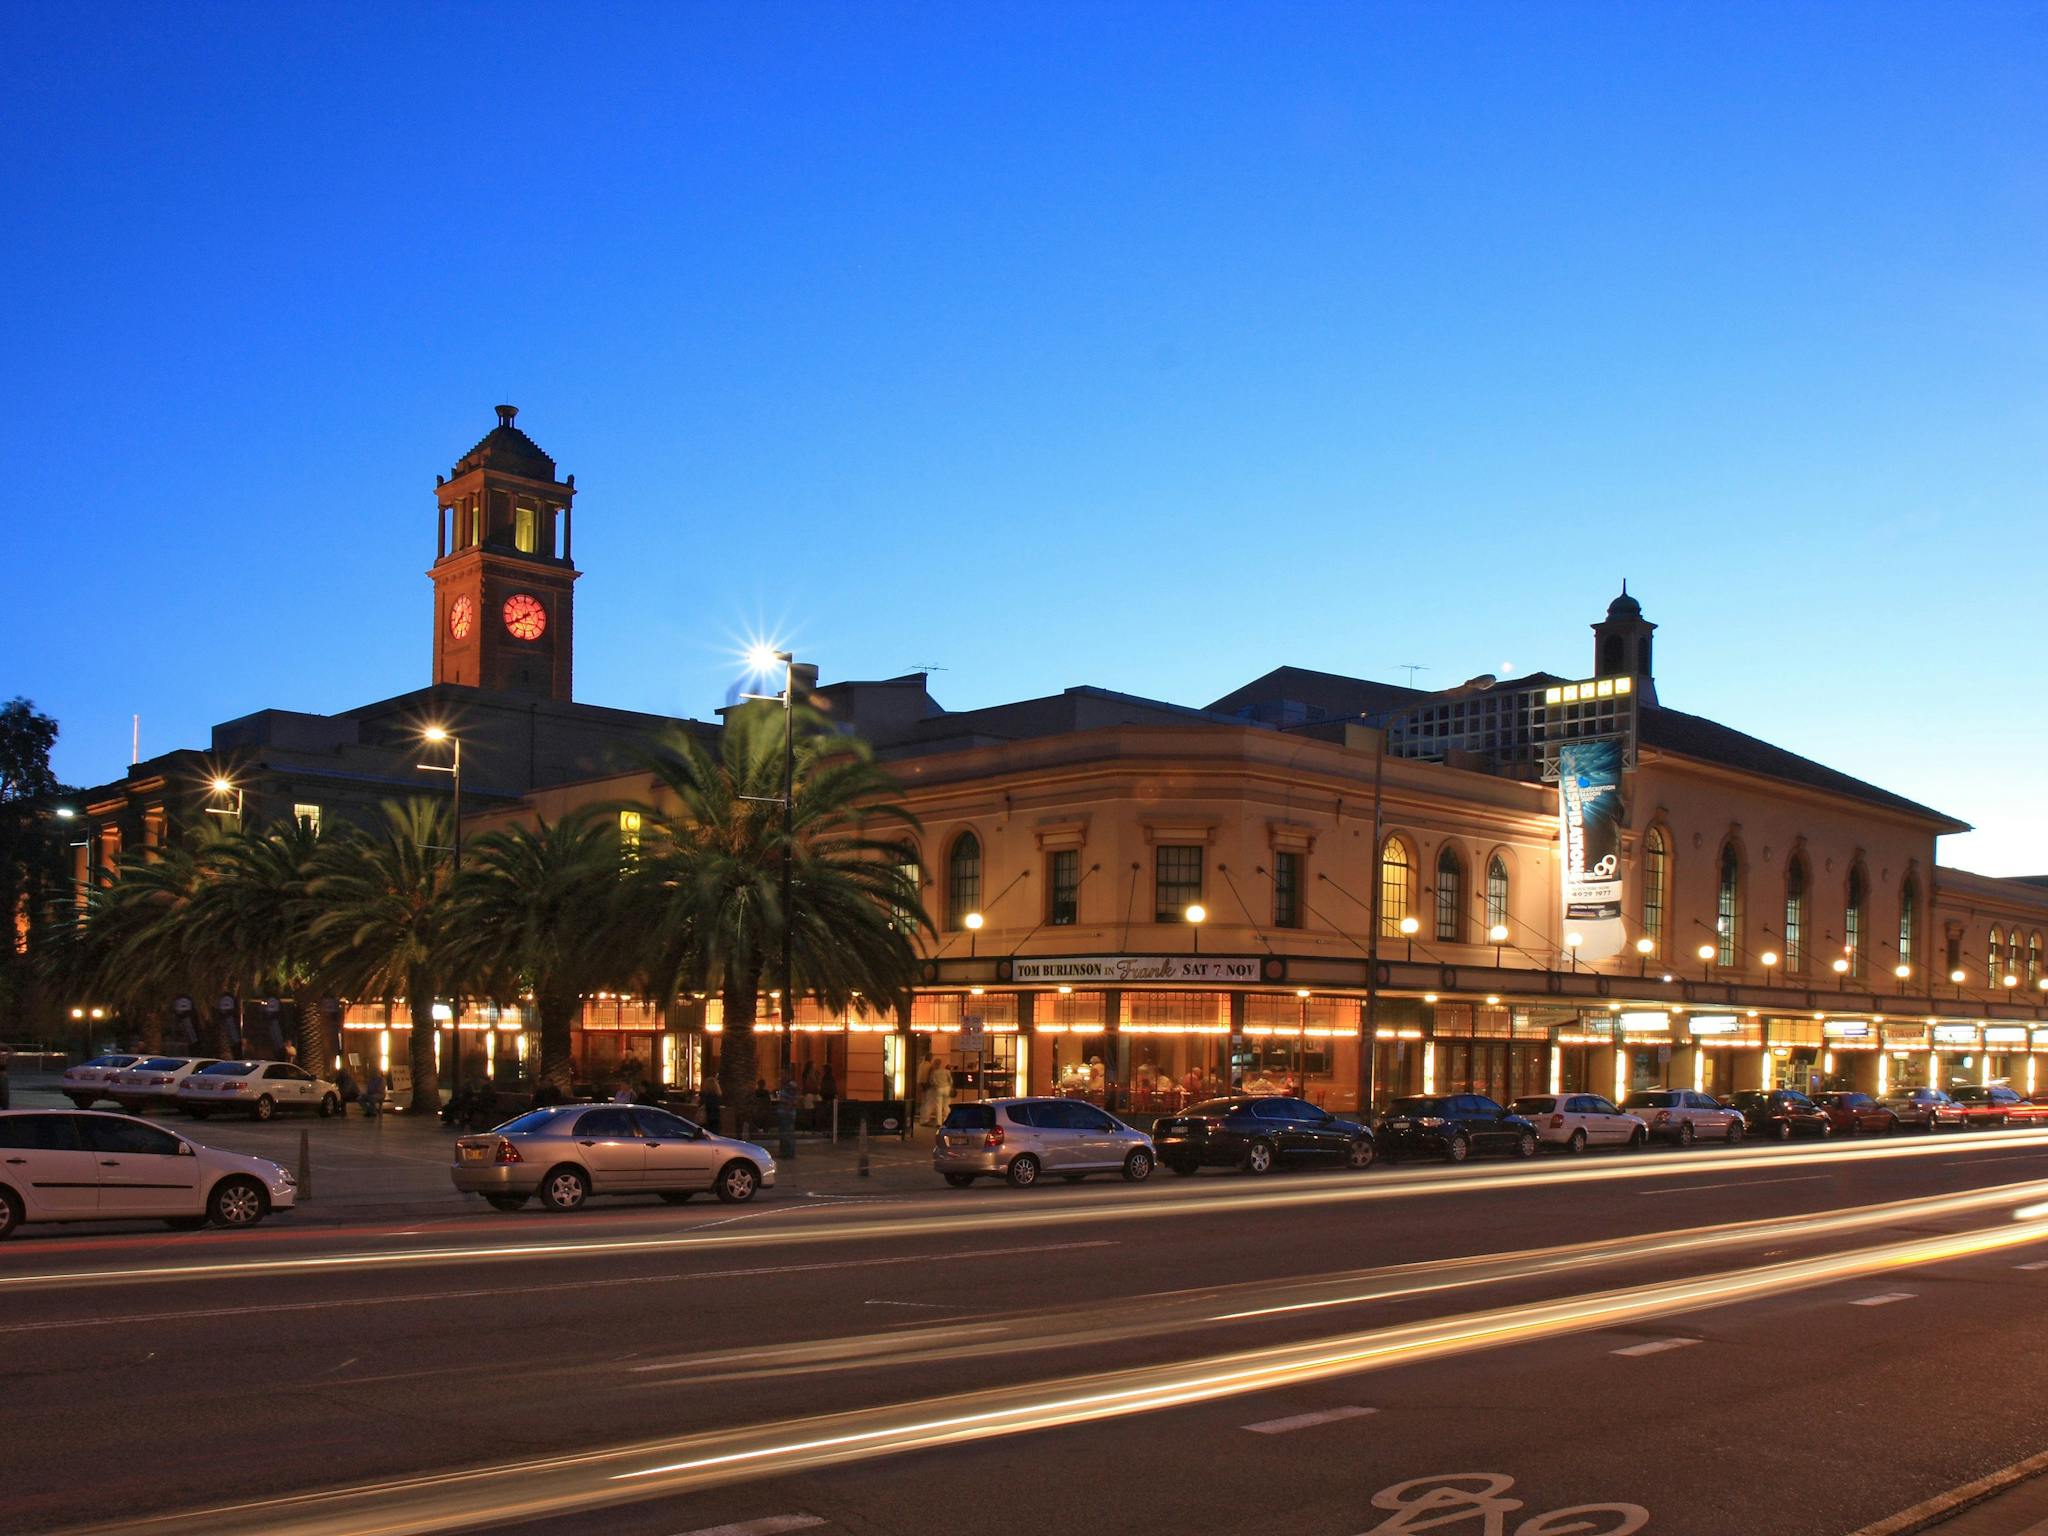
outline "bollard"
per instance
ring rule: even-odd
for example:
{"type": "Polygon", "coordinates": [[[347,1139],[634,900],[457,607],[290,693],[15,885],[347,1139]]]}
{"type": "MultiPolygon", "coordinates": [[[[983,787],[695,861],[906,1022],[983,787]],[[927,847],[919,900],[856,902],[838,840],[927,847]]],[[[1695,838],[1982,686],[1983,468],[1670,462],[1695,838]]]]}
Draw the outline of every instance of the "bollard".
{"type": "Polygon", "coordinates": [[[857,1176],[863,1178],[871,1177],[870,1172],[868,1136],[868,1122],[864,1113],[859,1122],[858,1141],[857,1176]]]}
{"type": "Polygon", "coordinates": [[[301,1133],[297,1174],[297,1200],[303,1202],[312,1199],[312,1187],[309,1131],[302,1126],[301,1133]]]}

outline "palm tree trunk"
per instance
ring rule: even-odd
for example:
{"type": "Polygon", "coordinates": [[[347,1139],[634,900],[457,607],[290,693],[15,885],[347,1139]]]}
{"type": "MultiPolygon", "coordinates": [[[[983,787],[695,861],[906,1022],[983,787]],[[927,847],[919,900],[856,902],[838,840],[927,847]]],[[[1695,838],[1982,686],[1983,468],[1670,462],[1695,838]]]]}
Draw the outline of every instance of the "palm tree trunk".
{"type": "Polygon", "coordinates": [[[432,1010],[434,993],[432,982],[426,975],[417,973],[408,977],[408,1000],[413,1019],[410,1037],[411,1094],[408,1107],[411,1114],[438,1115],[441,1105],[435,1050],[436,1028],[432,1010]]]}
{"type": "Polygon", "coordinates": [[[338,1046],[323,1006],[327,991],[315,983],[302,987],[293,999],[298,1016],[298,1039],[301,1067],[319,1077],[326,1077],[333,1068],[338,1046]]]}
{"type": "Polygon", "coordinates": [[[540,1059],[539,1080],[551,1081],[566,1095],[573,1094],[572,1026],[580,1005],[576,999],[543,995],[536,992],[534,1001],[538,1027],[540,1059]]]}
{"type": "Polygon", "coordinates": [[[727,1111],[735,1125],[750,1122],[754,1115],[754,1096],[758,1071],[754,1027],[758,1005],[758,972],[728,984],[723,991],[723,1032],[721,1037],[719,1081],[727,1111]]]}

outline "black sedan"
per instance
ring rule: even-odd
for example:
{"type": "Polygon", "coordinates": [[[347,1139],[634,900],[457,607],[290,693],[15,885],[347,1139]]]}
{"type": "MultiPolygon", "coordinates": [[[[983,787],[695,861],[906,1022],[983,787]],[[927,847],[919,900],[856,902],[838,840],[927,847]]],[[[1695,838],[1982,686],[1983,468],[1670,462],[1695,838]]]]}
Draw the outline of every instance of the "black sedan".
{"type": "Polygon", "coordinates": [[[1749,1134],[1784,1141],[1797,1134],[1827,1137],[1833,1133],[1834,1125],[1826,1109],[1796,1091],[1780,1089],[1767,1091],[1755,1090],[1736,1092],[1726,1102],[1742,1114],[1749,1134]]]}
{"type": "Polygon", "coordinates": [[[1238,1167],[1255,1174],[1266,1174],[1282,1161],[1342,1162],[1359,1170],[1370,1166],[1376,1157],[1376,1139],[1366,1126],[1337,1118],[1299,1098],[1249,1095],[1219,1098],[1197,1103],[1173,1116],[1160,1119],[1152,1130],[1153,1145],[1158,1160],[1178,1175],[1191,1175],[1200,1166],[1238,1167]]]}
{"type": "Polygon", "coordinates": [[[1390,1162],[1402,1156],[1434,1156],[1458,1163],[1476,1154],[1505,1154],[1528,1158],[1536,1156],[1539,1137],[1535,1125],[1481,1094],[1453,1094],[1395,1098],[1378,1127],[1382,1153],[1390,1162]]]}

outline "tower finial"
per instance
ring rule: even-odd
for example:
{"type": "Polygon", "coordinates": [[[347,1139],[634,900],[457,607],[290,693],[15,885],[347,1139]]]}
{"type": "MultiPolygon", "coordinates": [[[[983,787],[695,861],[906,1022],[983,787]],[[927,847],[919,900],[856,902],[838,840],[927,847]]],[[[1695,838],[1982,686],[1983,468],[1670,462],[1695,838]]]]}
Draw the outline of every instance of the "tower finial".
{"type": "Polygon", "coordinates": [[[511,427],[518,412],[518,407],[507,404],[501,404],[495,407],[501,427],[511,427]]]}

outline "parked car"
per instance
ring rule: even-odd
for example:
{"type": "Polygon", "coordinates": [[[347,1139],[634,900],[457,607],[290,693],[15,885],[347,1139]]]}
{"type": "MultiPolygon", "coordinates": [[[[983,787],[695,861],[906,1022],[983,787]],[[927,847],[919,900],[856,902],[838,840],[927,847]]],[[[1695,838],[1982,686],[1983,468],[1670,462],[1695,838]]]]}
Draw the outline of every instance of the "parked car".
{"type": "Polygon", "coordinates": [[[1732,1143],[1740,1142],[1747,1128],[1740,1112],[1699,1091],[1684,1089],[1640,1090],[1625,1097],[1622,1108],[1646,1120],[1650,1136],[1668,1139],[1682,1146],[1703,1139],[1732,1143]]]}
{"type": "Polygon", "coordinates": [[[537,1195],[548,1209],[565,1212],[581,1209],[595,1196],[650,1194],[678,1204],[707,1189],[725,1203],[744,1203],[776,1182],[776,1163],[765,1147],[713,1134],[673,1113],[649,1105],[573,1104],[528,1111],[485,1133],[457,1137],[451,1174],[457,1190],[482,1194],[493,1208],[516,1211],[537,1195]]]}
{"type": "Polygon", "coordinates": [[[1748,1133],[1783,1141],[1797,1134],[1827,1137],[1833,1133],[1833,1124],[1827,1113],[1804,1095],[1792,1090],[1743,1090],[1730,1096],[1727,1103],[1742,1114],[1748,1133]]]}
{"type": "Polygon", "coordinates": [[[1134,1183],[1148,1178],[1156,1162],[1152,1139],[1101,1109],[1077,1099],[1052,1097],[997,1100],[953,1105],[935,1138],[932,1167],[952,1185],[965,1188],[981,1177],[1004,1178],[1016,1187],[1027,1187],[1052,1174],[1074,1183],[1091,1173],[1118,1173],[1134,1183]]]}
{"type": "Polygon", "coordinates": [[[1950,1096],[1961,1111],[1964,1124],[1975,1127],[1999,1127],[2018,1122],[2023,1123],[2048,1119],[2048,1104],[2035,1103],[2002,1083],[1982,1086],[1960,1086],[1950,1096]]]}
{"type": "Polygon", "coordinates": [[[0,1111],[0,1239],[24,1222],[62,1222],[154,1218],[180,1228],[196,1228],[210,1221],[229,1228],[251,1227],[272,1212],[291,1210],[297,1196],[295,1175],[274,1161],[209,1148],[152,1123],[113,1113],[46,1110],[0,1111]]]}
{"type": "Polygon", "coordinates": [[[63,1072],[59,1090],[80,1109],[86,1109],[103,1097],[108,1097],[112,1079],[141,1058],[132,1054],[111,1053],[96,1056],[63,1072]]]}
{"type": "Polygon", "coordinates": [[[1261,1175],[1286,1162],[1342,1162],[1355,1169],[1369,1168],[1378,1155],[1374,1133],[1361,1123],[1339,1119],[1305,1100],[1284,1096],[1238,1095],[1203,1101],[1155,1123],[1152,1140],[1159,1159],[1177,1174],[1190,1175],[1200,1166],[1236,1167],[1261,1175]]]}
{"type": "Polygon", "coordinates": [[[44,1071],[62,1068],[67,1054],[61,1050],[30,1042],[26,1043],[0,1043],[0,1065],[11,1071],[44,1071]]]}
{"type": "Polygon", "coordinates": [[[1458,1163],[1475,1154],[1499,1153],[1533,1158],[1540,1142],[1535,1124],[1477,1093],[1402,1097],[1394,1100],[1376,1129],[1381,1155],[1392,1161],[1404,1156],[1434,1156],[1458,1163]]]}
{"type": "Polygon", "coordinates": [[[1647,1123],[1636,1115],[1624,1112],[1600,1094],[1576,1093],[1525,1096],[1514,1101],[1511,1112],[1535,1124],[1540,1141],[1550,1145],[1560,1145],[1573,1154],[1584,1152],[1589,1145],[1640,1147],[1649,1139],[1647,1123]]]}
{"type": "Polygon", "coordinates": [[[1944,1125],[1961,1125],[1964,1121],[1964,1111],[1948,1094],[1938,1089],[1923,1087],[1895,1089],[1880,1100],[1898,1119],[1902,1125],[1915,1125],[1930,1132],[1936,1131],[1944,1125]]]}
{"type": "Polygon", "coordinates": [[[1834,1133],[1850,1135],[1865,1133],[1889,1134],[1899,1129],[1900,1119],[1891,1109],[1869,1095],[1850,1091],[1834,1091],[1819,1095],[1816,1102],[1829,1117],[1834,1133]]]}
{"type": "Polygon", "coordinates": [[[175,1102],[178,1085],[194,1072],[216,1064],[216,1059],[160,1056],[140,1059],[114,1076],[108,1086],[108,1095],[130,1113],[158,1104],[175,1102]]]}
{"type": "Polygon", "coordinates": [[[175,1098],[181,1110],[200,1120],[216,1112],[246,1112],[258,1121],[268,1120],[281,1111],[303,1108],[325,1117],[338,1113],[342,1103],[335,1084],[318,1079],[289,1062],[249,1060],[241,1061],[217,1061],[188,1075],[177,1087],[175,1098]]]}

